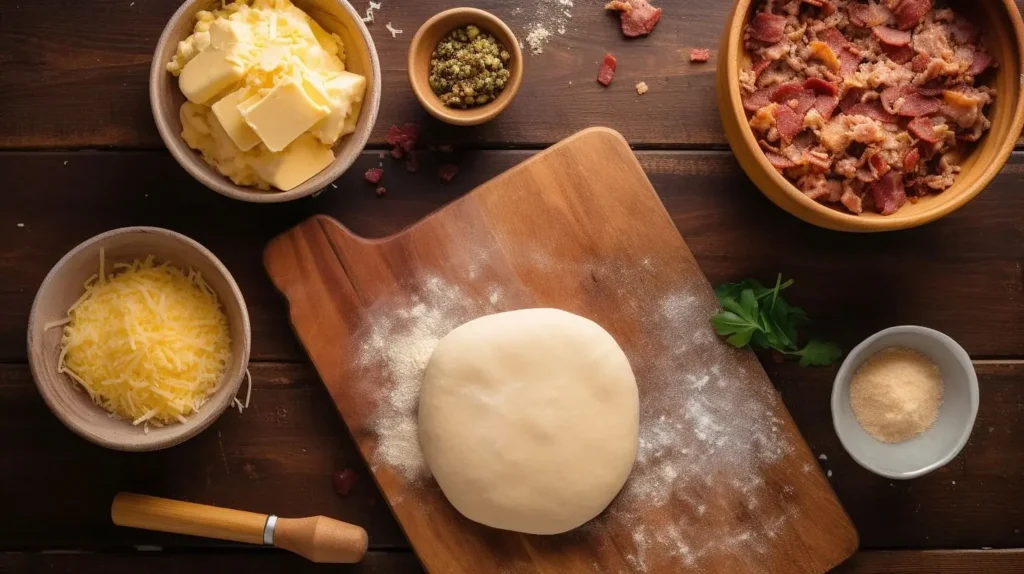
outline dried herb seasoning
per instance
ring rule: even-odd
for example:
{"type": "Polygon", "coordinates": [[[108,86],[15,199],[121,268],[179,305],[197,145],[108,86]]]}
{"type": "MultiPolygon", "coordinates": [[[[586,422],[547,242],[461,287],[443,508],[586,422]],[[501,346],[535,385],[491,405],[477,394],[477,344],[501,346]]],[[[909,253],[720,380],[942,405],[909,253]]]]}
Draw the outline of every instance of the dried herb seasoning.
{"type": "Polygon", "coordinates": [[[464,109],[488,103],[495,99],[505,87],[510,77],[508,68],[511,58],[509,51],[492,35],[482,31],[476,25],[467,25],[452,32],[441,41],[431,55],[429,83],[434,92],[447,107],[464,109]]]}

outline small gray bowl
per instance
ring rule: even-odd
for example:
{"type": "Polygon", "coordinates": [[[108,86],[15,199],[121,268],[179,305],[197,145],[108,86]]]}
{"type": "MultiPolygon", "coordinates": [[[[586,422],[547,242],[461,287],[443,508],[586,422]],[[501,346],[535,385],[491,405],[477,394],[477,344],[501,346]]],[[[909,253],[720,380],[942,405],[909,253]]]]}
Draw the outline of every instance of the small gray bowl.
{"type": "Polygon", "coordinates": [[[967,442],[975,422],[979,403],[979,388],[976,373],[970,358],[964,349],[947,335],[929,328],[917,326],[899,326],[883,330],[868,338],[851,351],[843,363],[835,379],[831,401],[833,421],[836,432],[843,446],[857,463],[876,474],[895,479],[910,479],[924,475],[945,465],[957,455],[967,442]],[[906,442],[895,444],[882,443],[868,434],[855,418],[850,403],[849,388],[851,379],[859,367],[874,354],[888,347],[902,347],[918,351],[933,361],[940,369],[944,385],[944,394],[937,421],[921,435],[906,442]]]}

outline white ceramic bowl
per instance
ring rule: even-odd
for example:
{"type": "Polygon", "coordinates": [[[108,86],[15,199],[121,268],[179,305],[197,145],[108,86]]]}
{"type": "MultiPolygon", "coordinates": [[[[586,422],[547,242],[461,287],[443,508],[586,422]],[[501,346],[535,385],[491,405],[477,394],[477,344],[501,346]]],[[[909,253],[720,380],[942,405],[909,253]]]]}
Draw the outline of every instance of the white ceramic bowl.
{"type": "Polygon", "coordinates": [[[843,363],[835,379],[831,402],[834,427],[843,446],[857,463],[876,474],[895,479],[909,479],[919,477],[943,466],[953,459],[967,442],[975,422],[979,403],[979,390],[976,373],[969,356],[963,348],[948,336],[932,329],[918,326],[899,326],[883,330],[868,338],[851,351],[843,363]],[[944,387],[943,400],[936,423],[918,437],[899,444],[885,444],[870,436],[857,421],[850,405],[849,387],[851,378],[863,362],[879,351],[890,347],[903,347],[918,351],[933,361],[941,371],[944,387]]]}

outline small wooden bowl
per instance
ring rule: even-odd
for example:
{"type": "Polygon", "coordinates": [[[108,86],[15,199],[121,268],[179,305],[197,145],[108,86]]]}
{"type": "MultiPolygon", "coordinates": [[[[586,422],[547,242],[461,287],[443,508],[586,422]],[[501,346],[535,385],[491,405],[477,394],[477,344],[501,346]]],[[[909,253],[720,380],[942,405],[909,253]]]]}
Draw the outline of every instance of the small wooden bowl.
{"type": "Polygon", "coordinates": [[[1011,154],[1024,126],[1024,100],[1022,96],[1021,79],[1024,68],[1024,28],[1019,11],[1012,0],[996,0],[981,2],[955,0],[950,4],[954,10],[969,15],[983,32],[987,47],[998,62],[998,68],[985,74],[993,78],[988,84],[997,89],[997,96],[988,113],[993,125],[961,164],[962,170],[953,186],[943,192],[922,198],[915,204],[908,203],[891,216],[865,212],[855,215],[831,208],[809,198],[772,167],[758,145],[747,119],[740,96],[739,72],[750,60],[743,47],[743,30],[759,1],[755,0],[737,0],[721,42],[717,82],[718,105],[727,139],[740,165],[761,191],[774,203],[796,217],[818,226],[836,230],[858,232],[881,232],[914,227],[939,219],[962,207],[984,189],[998,173],[1011,154]]]}
{"type": "Polygon", "coordinates": [[[473,8],[454,8],[442,12],[427,20],[419,29],[413,38],[409,49],[407,71],[411,87],[422,106],[432,115],[440,120],[453,125],[468,126],[482,124],[498,116],[511,102],[520,88],[523,72],[523,59],[518,40],[508,26],[497,17],[485,11],[473,8]],[[512,55],[509,63],[510,77],[503,91],[491,102],[465,110],[447,107],[433,91],[429,84],[430,56],[438,44],[446,35],[458,28],[470,24],[478,26],[481,30],[494,36],[512,55]]]}
{"type": "Polygon", "coordinates": [[[178,79],[167,72],[166,65],[176,52],[178,43],[193,33],[196,12],[218,8],[220,0],[186,0],[170,19],[158,41],[151,66],[149,85],[151,107],[160,136],[177,162],[197,180],[210,189],[228,197],[253,203],[278,203],[309,196],[323,189],[341,176],[352,164],[365,147],[377,118],[381,94],[381,73],[375,46],[368,30],[352,6],[344,0],[294,0],[294,4],[303,10],[327,31],[335,33],[342,39],[347,56],[346,65],[348,70],[367,77],[367,87],[355,132],[340,139],[334,146],[335,159],[329,166],[308,180],[288,191],[265,191],[252,187],[237,185],[203,160],[200,154],[189,147],[181,137],[182,126],[178,110],[186,100],[178,86],[178,79]]]}
{"type": "Polygon", "coordinates": [[[28,345],[30,368],[37,386],[48,406],[61,421],[73,431],[89,441],[108,448],[125,451],[152,451],[176,445],[196,435],[213,423],[231,403],[239,388],[249,361],[251,334],[247,308],[239,288],[224,265],[210,252],[195,241],[169,230],[149,227],[130,227],[110,231],[94,237],[74,248],[53,267],[37,292],[30,315],[28,329],[28,345]],[[94,404],[86,392],[69,377],[57,371],[63,328],[56,327],[46,330],[44,325],[65,318],[69,307],[82,295],[84,282],[99,270],[99,252],[104,248],[106,269],[111,270],[114,263],[127,262],[153,255],[158,262],[169,261],[176,265],[197,270],[216,293],[228,318],[231,341],[232,361],[225,373],[220,387],[206,403],[184,423],[150,428],[147,434],[142,425],[133,426],[130,421],[111,418],[105,410],[94,404]]]}

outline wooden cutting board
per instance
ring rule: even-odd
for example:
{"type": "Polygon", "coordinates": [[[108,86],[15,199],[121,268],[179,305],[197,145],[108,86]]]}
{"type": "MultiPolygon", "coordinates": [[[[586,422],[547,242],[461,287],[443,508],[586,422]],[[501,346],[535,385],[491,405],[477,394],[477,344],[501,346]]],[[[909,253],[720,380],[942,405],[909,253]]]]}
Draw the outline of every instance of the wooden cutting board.
{"type": "Polygon", "coordinates": [[[328,217],[315,217],[270,242],[264,260],[272,280],[288,300],[292,323],[425,568],[435,573],[532,572],[823,572],[850,556],[859,545],[856,532],[755,356],[720,343],[707,321],[718,308],[712,291],[626,142],[614,131],[597,128],[583,131],[519,165],[397,235],[375,241],[359,238],[328,217]],[[464,518],[450,506],[422,463],[415,426],[420,375],[436,341],[461,323],[489,313],[528,307],[556,307],[593,319],[610,331],[626,352],[637,376],[641,400],[641,442],[637,462],[625,488],[601,516],[573,532],[547,538],[490,529],[464,518]]]}

